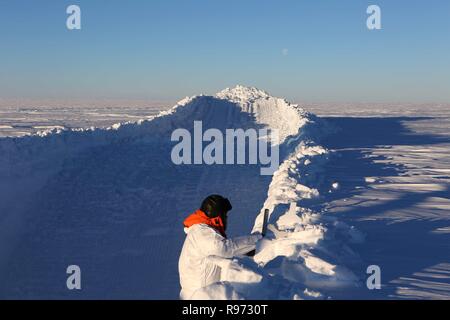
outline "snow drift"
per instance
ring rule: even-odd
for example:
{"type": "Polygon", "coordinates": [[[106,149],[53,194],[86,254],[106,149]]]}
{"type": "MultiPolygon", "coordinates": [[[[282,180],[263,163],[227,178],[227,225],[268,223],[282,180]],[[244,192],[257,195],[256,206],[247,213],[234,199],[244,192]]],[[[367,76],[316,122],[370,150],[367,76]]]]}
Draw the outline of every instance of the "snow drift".
{"type": "Polygon", "coordinates": [[[231,199],[234,207],[229,227],[231,236],[261,230],[263,208],[271,211],[269,235],[259,243],[255,259],[245,258],[223,261],[223,281],[198,292],[196,298],[232,299],[247,298],[295,299],[328,297],[337,288],[357,285],[359,279],[344,266],[347,261],[355,261],[356,257],[347,244],[362,240],[362,235],[352,228],[327,215],[312,209],[320,200],[321,191],[333,188],[323,184],[322,167],[330,154],[319,143],[321,137],[330,131],[324,122],[299,107],[255,88],[239,86],[219,92],[216,96],[197,96],[184,99],[171,109],[148,120],[114,125],[109,129],[47,130],[33,136],[0,139],[0,296],[10,298],[124,298],[177,299],[179,291],[177,262],[184,236],[181,221],[196,208],[207,194],[220,193],[231,199]],[[173,165],[169,155],[173,144],[169,138],[174,129],[183,128],[192,131],[194,121],[202,120],[204,128],[216,128],[222,131],[228,128],[267,128],[279,130],[281,165],[273,176],[261,176],[259,165],[173,165]],[[73,264],[79,265],[83,273],[83,290],[75,292],[65,289],[66,267],[73,264]]]}

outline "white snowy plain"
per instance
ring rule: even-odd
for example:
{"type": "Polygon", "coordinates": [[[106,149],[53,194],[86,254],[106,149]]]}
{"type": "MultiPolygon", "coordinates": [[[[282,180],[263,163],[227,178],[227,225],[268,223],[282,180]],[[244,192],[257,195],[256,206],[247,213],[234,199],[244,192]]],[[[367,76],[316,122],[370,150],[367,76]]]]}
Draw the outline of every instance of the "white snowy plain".
{"type": "Polygon", "coordinates": [[[271,211],[269,235],[259,243],[255,258],[238,258],[224,264],[223,282],[213,285],[198,293],[198,298],[291,299],[450,298],[450,202],[449,197],[450,175],[450,114],[448,106],[428,106],[416,110],[411,106],[368,108],[345,106],[313,105],[307,110],[316,112],[321,118],[258,89],[240,86],[220,92],[215,96],[197,96],[182,100],[173,109],[134,123],[123,123],[106,129],[44,130],[36,136],[0,139],[0,298],[114,298],[177,299],[179,291],[177,262],[184,236],[181,222],[209,193],[220,193],[230,197],[234,207],[230,219],[230,237],[260,230],[263,208],[271,211]],[[170,162],[170,134],[174,128],[192,128],[194,120],[202,120],[206,128],[275,128],[280,130],[281,165],[273,177],[259,176],[259,166],[240,165],[228,166],[176,166],[170,162]],[[65,286],[66,268],[72,264],[78,264],[83,272],[83,291],[68,291],[65,286]],[[366,286],[366,267],[373,264],[379,265],[382,273],[382,290],[369,290],[366,286]]]}

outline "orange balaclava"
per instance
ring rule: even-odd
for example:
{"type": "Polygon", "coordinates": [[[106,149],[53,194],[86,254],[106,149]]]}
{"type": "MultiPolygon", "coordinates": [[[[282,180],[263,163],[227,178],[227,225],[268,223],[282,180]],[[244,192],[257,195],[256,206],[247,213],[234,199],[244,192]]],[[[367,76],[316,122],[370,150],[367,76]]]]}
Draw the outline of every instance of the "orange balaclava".
{"type": "Polygon", "coordinates": [[[224,223],[221,216],[219,216],[212,218],[208,217],[203,211],[199,209],[185,219],[183,224],[187,228],[197,224],[206,224],[210,226],[219,232],[222,236],[226,238],[225,229],[224,223]]]}

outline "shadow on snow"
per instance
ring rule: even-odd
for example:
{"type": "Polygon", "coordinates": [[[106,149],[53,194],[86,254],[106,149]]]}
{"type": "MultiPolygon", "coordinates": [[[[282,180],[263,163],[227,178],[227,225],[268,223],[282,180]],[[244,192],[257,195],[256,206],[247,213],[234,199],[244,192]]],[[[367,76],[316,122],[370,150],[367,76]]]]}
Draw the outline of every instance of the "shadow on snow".
{"type": "MultiPolygon", "coordinates": [[[[450,222],[450,215],[442,209],[442,215],[422,216],[400,220],[384,219],[383,214],[409,209],[432,197],[449,198],[450,184],[446,183],[445,190],[420,192],[402,192],[398,191],[399,195],[390,200],[364,199],[350,204],[340,201],[338,205],[327,208],[330,213],[339,209],[344,210],[338,213],[339,219],[353,225],[368,236],[364,244],[354,246],[366,265],[355,271],[364,279],[368,276],[365,272],[368,265],[375,264],[381,266],[383,290],[368,291],[365,286],[365,280],[360,290],[336,293],[336,298],[417,298],[450,297],[450,233],[433,233],[437,228],[448,227],[450,222]],[[413,290],[411,294],[398,294],[399,287],[408,287],[413,290]],[[431,268],[435,271],[427,272],[431,268]]],[[[325,147],[336,151],[327,166],[325,176],[328,180],[326,186],[337,180],[340,184],[340,189],[331,193],[327,193],[322,203],[346,199],[362,194],[371,188],[364,177],[391,177],[408,175],[408,169],[402,164],[389,162],[386,156],[370,154],[373,148],[389,148],[393,146],[431,146],[439,144],[450,143],[450,136],[415,133],[407,128],[406,123],[433,119],[425,117],[397,117],[377,118],[329,117],[324,119],[340,131],[321,142],[325,147]]]]}

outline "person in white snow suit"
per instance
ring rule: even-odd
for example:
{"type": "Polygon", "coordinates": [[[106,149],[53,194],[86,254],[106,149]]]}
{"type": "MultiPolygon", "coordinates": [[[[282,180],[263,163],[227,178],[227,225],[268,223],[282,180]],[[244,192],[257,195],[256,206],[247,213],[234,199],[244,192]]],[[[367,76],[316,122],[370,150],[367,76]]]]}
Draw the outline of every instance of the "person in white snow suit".
{"type": "Polygon", "coordinates": [[[227,214],[232,208],[231,204],[229,200],[219,195],[210,195],[202,202],[201,207],[187,218],[184,221],[185,232],[187,235],[179,259],[179,272],[181,288],[180,298],[184,300],[191,299],[196,291],[209,285],[221,281],[221,267],[215,262],[217,257],[222,258],[230,258],[243,255],[251,255],[254,251],[257,241],[263,237],[259,234],[253,234],[249,236],[238,237],[233,239],[227,239],[225,232],[227,225],[227,214]]]}

